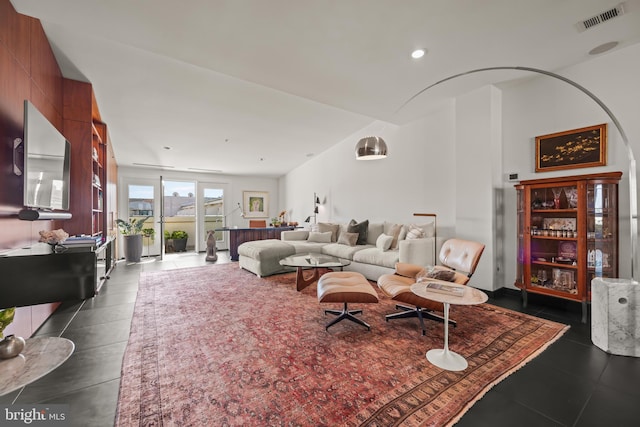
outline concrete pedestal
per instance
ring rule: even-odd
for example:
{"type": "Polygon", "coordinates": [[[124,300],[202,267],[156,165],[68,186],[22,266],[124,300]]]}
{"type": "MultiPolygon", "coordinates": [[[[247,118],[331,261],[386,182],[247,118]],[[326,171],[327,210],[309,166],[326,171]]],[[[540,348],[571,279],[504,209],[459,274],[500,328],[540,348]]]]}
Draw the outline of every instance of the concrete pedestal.
{"type": "Polygon", "coordinates": [[[592,341],[596,346],[609,353],[619,355],[640,357],[640,283],[628,280],[605,278],[594,278],[592,282],[592,341]]]}

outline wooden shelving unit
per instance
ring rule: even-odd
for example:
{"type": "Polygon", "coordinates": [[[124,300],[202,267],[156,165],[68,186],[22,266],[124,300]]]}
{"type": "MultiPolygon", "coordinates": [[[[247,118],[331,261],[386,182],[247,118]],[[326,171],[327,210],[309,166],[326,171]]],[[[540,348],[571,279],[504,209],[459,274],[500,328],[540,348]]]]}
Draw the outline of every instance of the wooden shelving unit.
{"type": "Polygon", "coordinates": [[[106,227],[105,206],[105,195],[104,186],[106,183],[106,171],[105,169],[107,129],[104,123],[93,121],[92,126],[92,170],[93,174],[92,181],[92,236],[100,235],[105,236],[106,227]]]}

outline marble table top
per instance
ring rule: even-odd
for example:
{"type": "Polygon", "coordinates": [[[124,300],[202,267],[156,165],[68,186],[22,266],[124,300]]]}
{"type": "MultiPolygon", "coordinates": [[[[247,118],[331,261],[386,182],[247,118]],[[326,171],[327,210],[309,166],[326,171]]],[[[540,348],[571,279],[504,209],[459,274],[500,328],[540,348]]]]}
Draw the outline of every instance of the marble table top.
{"type": "Polygon", "coordinates": [[[461,296],[447,294],[426,289],[426,282],[416,283],[411,286],[411,291],[418,296],[437,302],[446,303],[457,305],[474,305],[483,303],[488,300],[487,294],[477,289],[471,287],[450,282],[433,281],[439,282],[447,285],[464,289],[464,294],[461,296]]]}
{"type": "Polygon", "coordinates": [[[35,381],[54,370],[69,358],[75,349],[74,343],[66,338],[52,337],[35,337],[26,340],[25,347],[20,355],[10,359],[0,360],[0,396],[7,394],[35,381]]]}

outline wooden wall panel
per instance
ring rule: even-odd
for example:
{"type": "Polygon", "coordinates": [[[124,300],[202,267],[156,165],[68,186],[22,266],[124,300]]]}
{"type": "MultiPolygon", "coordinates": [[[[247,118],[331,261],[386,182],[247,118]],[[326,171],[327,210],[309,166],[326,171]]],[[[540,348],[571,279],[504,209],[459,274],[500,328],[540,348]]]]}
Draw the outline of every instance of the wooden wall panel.
{"type": "Polygon", "coordinates": [[[52,123],[56,129],[64,135],[63,128],[63,118],[61,112],[58,107],[51,103],[49,98],[42,92],[38,86],[31,81],[30,102],[46,117],[48,121],[52,123]]]}
{"type": "Polygon", "coordinates": [[[30,49],[31,55],[31,77],[34,84],[39,87],[42,92],[52,105],[62,114],[62,95],[63,91],[62,78],[62,74],[46,36],[42,27],[38,20],[33,19],[31,22],[31,29],[30,33],[31,37],[30,49]]]}
{"type": "MultiPolygon", "coordinates": [[[[23,178],[13,174],[13,140],[17,137],[23,138],[24,99],[30,99],[50,120],[62,130],[62,79],[60,71],[38,20],[17,13],[9,0],[0,0],[0,188],[4,189],[0,194],[0,252],[32,244],[39,240],[39,230],[50,230],[55,223],[51,221],[22,221],[12,216],[22,207],[23,178]],[[32,33],[36,33],[38,50],[35,55],[39,72],[37,85],[32,78],[32,33]],[[32,92],[32,88],[38,88],[32,92]]],[[[45,304],[33,307],[22,307],[16,310],[14,321],[4,333],[15,333],[28,338],[56,308],[57,304],[45,304]]]]}
{"type": "Polygon", "coordinates": [[[70,211],[72,214],[72,219],[65,221],[64,228],[70,235],[77,234],[91,234],[92,230],[92,214],[91,210],[92,202],[92,187],[93,172],[91,160],[92,156],[92,131],[91,124],[75,120],[70,120],[65,117],[64,122],[65,135],[71,144],[72,150],[70,177],[70,186],[72,190],[70,194],[70,211]]]}
{"type": "MultiPolygon", "coordinates": [[[[13,173],[13,139],[24,137],[23,102],[30,97],[30,77],[24,73],[24,69],[18,64],[14,57],[5,46],[0,44],[0,95],[0,166],[0,185],[5,191],[0,192],[0,214],[9,215],[18,211],[22,206],[23,196],[22,198],[23,178],[13,173]],[[6,189],[14,189],[14,191],[6,191],[6,189]]],[[[4,246],[2,233],[0,233],[0,247],[4,246]]]]}
{"type": "Polygon", "coordinates": [[[16,59],[18,63],[23,67],[26,73],[30,75],[30,34],[32,18],[17,13],[13,7],[9,0],[0,0],[0,41],[16,59]]]}
{"type": "Polygon", "coordinates": [[[73,120],[88,123],[92,123],[92,85],[88,83],[67,79],[63,79],[63,88],[64,92],[63,101],[63,116],[65,120],[73,120]]]}

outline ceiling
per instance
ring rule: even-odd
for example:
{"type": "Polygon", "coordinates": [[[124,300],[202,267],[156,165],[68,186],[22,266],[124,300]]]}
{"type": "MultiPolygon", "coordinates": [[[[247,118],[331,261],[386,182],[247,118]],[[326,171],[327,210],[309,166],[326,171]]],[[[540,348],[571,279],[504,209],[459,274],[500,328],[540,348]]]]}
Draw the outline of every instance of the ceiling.
{"type": "Polygon", "coordinates": [[[110,134],[118,165],[157,165],[171,170],[216,171],[226,174],[280,176],[339,142],[352,137],[354,147],[364,128],[377,120],[399,124],[415,119],[457,95],[490,83],[497,84],[526,76],[520,71],[478,73],[434,88],[402,108],[403,103],[420,90],[444,78],[478,68],[497,66],[524,66],[557,72],[564,67],[592,59],[588,52],[599,45],[616,40],[618,49],[640,42],[640,0],[624,1],[624,14],[581,32],[575,25],[621,4],[615,0],[268,0],[10,0],[18,12],[40,19],[65,77],[91,82],[110,134]],[[411,50],[426,47],[427,53],[420,61],[410,58],[411,50]]]}

